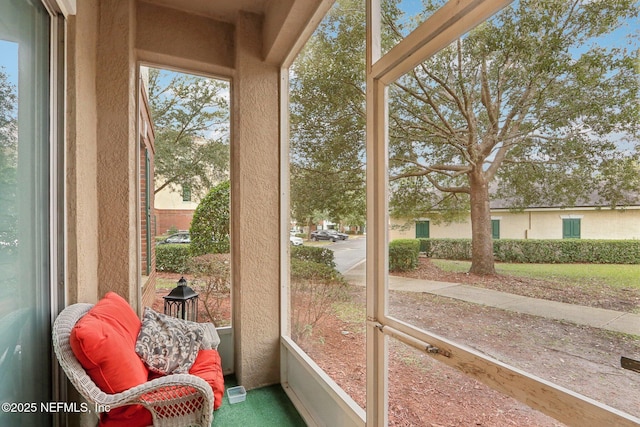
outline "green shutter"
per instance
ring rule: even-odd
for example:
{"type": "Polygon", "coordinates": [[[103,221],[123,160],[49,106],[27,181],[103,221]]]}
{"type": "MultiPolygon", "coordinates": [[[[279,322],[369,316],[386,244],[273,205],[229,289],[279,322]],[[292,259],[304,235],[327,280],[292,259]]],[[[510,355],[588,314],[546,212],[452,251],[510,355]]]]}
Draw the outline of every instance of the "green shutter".
{"type": "Polygon", "coordinates": [[[491,220],[492,236],[493,239],[499,239],[500,237],[500,220],[491,220]]]}
{"type": "Polygon", "coordinates": [[[416,224],[416,238],[429,238],[429,221],[417,221],[416,224]]]}
{"type": "Polygon", "coordinates": [[[579,239],[581,232],[581,219],[563,219],[563,239],[579,239]]]}
{"type": "Polygon", "coordinates": [[[185,183],[182,187],[182,191],[183,201],[187,201],[185,202],[191,201],[191,189],[190,185],[186,184],[185,183]]]}

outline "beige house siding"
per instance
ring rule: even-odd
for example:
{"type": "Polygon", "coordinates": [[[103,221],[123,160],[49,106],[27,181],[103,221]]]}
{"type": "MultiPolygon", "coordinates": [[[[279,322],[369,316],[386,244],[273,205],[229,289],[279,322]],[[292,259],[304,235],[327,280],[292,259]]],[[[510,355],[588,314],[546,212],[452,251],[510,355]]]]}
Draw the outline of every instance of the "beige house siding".
{"type": "MultiPolygon", "coordinates": [[[[469,238],[471,235],[471,225],[469,221],[451,223],[447,224],[442,223],[437,225],[426,217],[419,220],[420,221],[429,221],[429,238],[469,238]]],[[[390,219],[389,238],[391,240],[403,238],[416,238],[416,227],[415,222],[408,222],[403,219],[390,219]]]]}
{"type": "MultiPolygon", "coordinates": [[[[492,220],[500,220],[500,238],[521,239],[562,239],[563,219],[568,218],[580,219],[581,227],[580,239],[640,239],[640,207],[635,206],[625,209],[604,209],[586,208],[530,210],[517,213],[501,210],[492,210],[492,220]]],[[[447,224],[443,223],[437,224],[431,221],[429,225],[429,233],[431,238],[471,238],[471,226],[470,221],[466,221],[447,224]]],[[[405,220],[397,219],[392,219],[390,223],[389,236],[390,240],[401,238],[416,238],[415,220],[407,226],[405,220]]],[[[426,217],[420,220],[429,220],[426,217]]]]}
{"type": "Polygon", "coordinates": [[[177,190],[166,188],[155,194],[155,207],[159,209],[188,210],[194,211],[197,208],[199,201],[193,200],[198,196],[192,193],[192,200],[188,201],[183,201],[182,190],[182,186],[177,190]]]}
{"type": "MultiPolygon", "coordinates": [[[[182,189],[180,186],[180,191],[175,191],[169,188],[164,189],[155,194],[155,213],[157,225],[156,231],[156,235],[161,235],[168,232],[172,227],[182,230],[189,230],[194,213],[199,203],[199,197],[197,201],[184,201],[182,195],[182,189]]],[[[192,200],[198,196],[192,193],[192,200]]]]}

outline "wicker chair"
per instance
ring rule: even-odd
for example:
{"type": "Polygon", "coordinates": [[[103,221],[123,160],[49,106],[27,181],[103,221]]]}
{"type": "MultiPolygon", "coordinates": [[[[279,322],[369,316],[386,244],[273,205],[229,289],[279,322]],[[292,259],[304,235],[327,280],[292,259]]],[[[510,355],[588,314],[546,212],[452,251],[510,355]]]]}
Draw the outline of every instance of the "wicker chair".
{"type": "Polygon", "coordinates": [[[188,374],[169,375],[155,379],[117,394],[106,394],[94,383],[80,364],[72,351],[69,340],[72,329],[76,323],[94,305],[82,303],[78,303],[65,308],[55,320],[53,328],[53,346],[58,360],[70,381],[82,396],[91,404],[112,409],[121,406],[138,404],[143,406],[151,412],[154,426],[174,427],[196,426],[207,427],[211,425],[214,399],[211,386],[201,378],[188,374]]]}

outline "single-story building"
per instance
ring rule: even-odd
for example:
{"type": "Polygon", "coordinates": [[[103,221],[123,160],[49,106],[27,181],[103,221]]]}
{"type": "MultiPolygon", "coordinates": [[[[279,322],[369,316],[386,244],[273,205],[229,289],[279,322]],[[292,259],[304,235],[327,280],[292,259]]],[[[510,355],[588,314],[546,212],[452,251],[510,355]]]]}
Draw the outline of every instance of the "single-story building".
{"type": "MultiPolygon", "coordinates": [[[[495,239],[503,238],[516,239],[557,239],[570,238],[593,239],[640,239],[640,204],[631,206],[613,208],[586,204],[579,206],[565,208],[557,207],[532,207],[517,211],[511,210],[499,202],[492,202],[491,207],[492,235],[495,239]]],[[[446,223],[432,220],[426,215],[415,220],[392,219],[389,232],[390,239],[407,238],[471,238],[471,225],[470,218],[457,222],[446,223]]]]}

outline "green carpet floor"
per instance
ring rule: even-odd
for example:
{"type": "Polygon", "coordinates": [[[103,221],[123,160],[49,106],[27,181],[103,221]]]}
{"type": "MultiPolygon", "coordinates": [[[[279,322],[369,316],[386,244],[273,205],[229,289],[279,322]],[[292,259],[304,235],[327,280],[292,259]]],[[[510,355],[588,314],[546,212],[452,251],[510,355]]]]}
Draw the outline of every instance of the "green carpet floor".
{"type": "Polygon", "coordinates": [[[225,392],[222,405],[214,414],[213,427],[289,427],[306,427],[305,423],[279,384],[248,391],[245,401],[233,404],[229,404],[226,389],[238,385],[234,376],[225,377],[225,392]]]}

